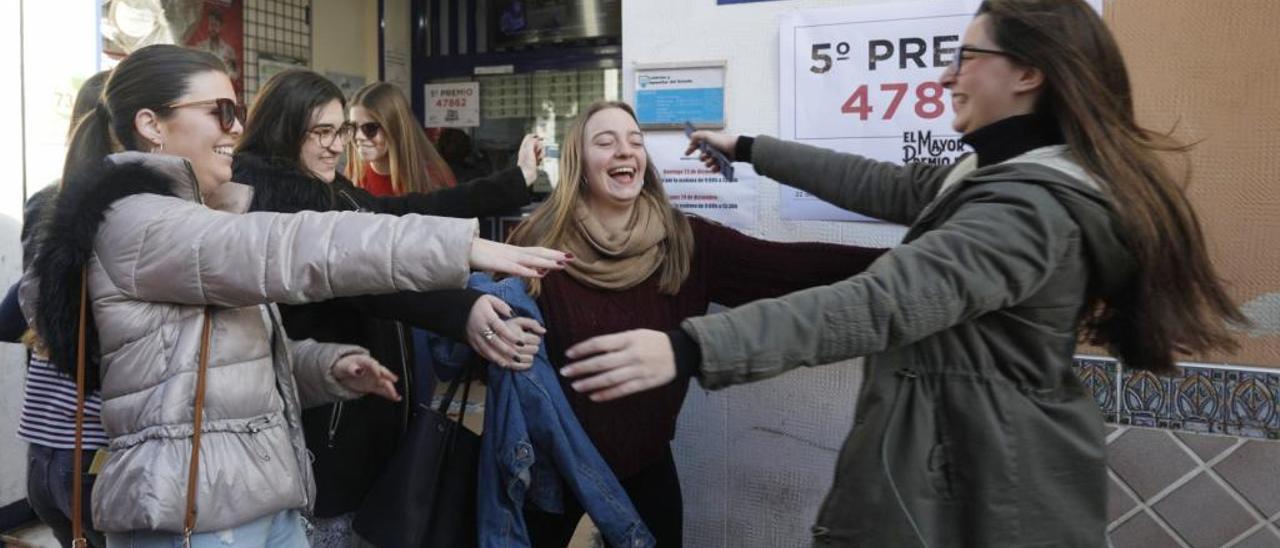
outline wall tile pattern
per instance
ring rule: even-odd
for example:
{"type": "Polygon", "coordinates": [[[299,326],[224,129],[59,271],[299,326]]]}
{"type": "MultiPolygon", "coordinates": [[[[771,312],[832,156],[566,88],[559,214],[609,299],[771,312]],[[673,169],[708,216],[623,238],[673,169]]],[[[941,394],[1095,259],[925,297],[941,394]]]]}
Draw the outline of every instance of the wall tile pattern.
{"type": "Polygon", "coordinates": [[[1161,377],[1129,369],[1111,359],[1081,358],[1076,361],[1078,376],[1094,396],[1108,424],[1108,545],[1113,548],[1148,547],[1280,547],[1280,432],[1280,374],[1239,368],[1186,365],[1175,376],[1161,377]]]}

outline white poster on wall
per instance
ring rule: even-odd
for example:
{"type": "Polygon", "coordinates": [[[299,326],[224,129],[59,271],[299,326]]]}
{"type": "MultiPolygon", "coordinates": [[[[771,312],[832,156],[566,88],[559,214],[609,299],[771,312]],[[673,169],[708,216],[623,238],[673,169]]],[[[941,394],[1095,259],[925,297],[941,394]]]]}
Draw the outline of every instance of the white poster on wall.
{"type": "Polygon", "coordinates": [[[461,83],[426,84],[424,98],[427,127],[474,127],[479,125],[480,88],[478,82],[459,82],[461,83]]]}
{"type": "Polygon", "coordinates": [[[735,164],[733,181],[728,180],[720,174],[712,172],[703,165],[696,155],[686,156],[684,152],[689,142],[683,133],[650,131],[646,133],[645,146],[650,161],[661,176],[666,191],[673,204],[684,212],[697,215],[743,231],[753,231],[757,222],[757,189],[759,177],[748,164],[735,164]]]}
{"type": "Polygon", "coordinates": [[[384,81],[392,84],[398,87],[404,92],[406,96],[411,96],[411,82],[409,64],[409,55],[405,52],[388,45],[384,50],[383,64],[384,70],[384,81]]]}
{"type": "MultiPolygon", "coordinates": [[[[950,124],[953,115],[949,94],[937,80],[952,60],[980,1],[976,0],[940,0],[927,2],[889,4],[792,12],[782,17],[780,32],[780,138],[902,164],[919,163],[949,165],[968,150],[950,124]]],[[[782,219],[866,221],[873,220],[841,209],[804,192],[783,185],[779,211],[782,219]]],[[[1101,12],[1100,0],[1090,0],[1090,4],[1101,12]]]]}

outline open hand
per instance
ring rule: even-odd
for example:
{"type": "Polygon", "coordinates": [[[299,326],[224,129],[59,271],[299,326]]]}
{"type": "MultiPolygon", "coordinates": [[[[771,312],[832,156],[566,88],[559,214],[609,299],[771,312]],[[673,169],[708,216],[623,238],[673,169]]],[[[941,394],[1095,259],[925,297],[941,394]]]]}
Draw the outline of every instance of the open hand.
{"type": "Polygon", "coordinates": [[[335,378],[345,387],[355,392],[363,394],[375,394],[392,401],[400,401],[401,398],[396,391],[395,386],[398,377],[371,357],[364,354],[352,354],[340,358],[332,367],[331,371],[335,378]]]}
{"type": "Polygon", "coordinates": [[[573,260],[573,255],[543,247],[520,247],[491,241],[476,237],[472,242],[470,254],[470,266],[475,269],[529,278],[540,278],[552,270],[562,270],[567,262],[573,260]]]}
{"type": "Polygon", "coordinates": [[[674,352],[666,333],[652,330],[633,330],[620,333],[595,337],[573,346],[566,351],[566,356],[572,360],[578,360],[561,369],[561,374],[567,377],[583,377],[571,384],[575,391],[588,394],[593,401],[601,402],[615,399],[664,385],[675,379],[676,373],[674,352]]]}

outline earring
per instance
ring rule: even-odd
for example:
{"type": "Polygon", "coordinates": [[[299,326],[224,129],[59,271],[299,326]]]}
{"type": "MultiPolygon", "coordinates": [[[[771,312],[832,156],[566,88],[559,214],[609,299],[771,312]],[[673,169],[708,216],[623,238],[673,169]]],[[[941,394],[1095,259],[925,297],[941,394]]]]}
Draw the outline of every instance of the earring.
{"type": "Polygon", "coordinates": [[[159,142],[154,144],[150,151],[152,153],[163,153],[164,149],[163,142],[159,142]]]}

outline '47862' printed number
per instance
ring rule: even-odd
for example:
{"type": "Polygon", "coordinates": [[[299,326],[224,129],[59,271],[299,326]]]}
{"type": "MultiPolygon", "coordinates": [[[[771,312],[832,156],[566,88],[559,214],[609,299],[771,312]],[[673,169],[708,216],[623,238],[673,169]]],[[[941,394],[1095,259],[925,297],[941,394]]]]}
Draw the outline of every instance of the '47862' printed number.
{"type": "MultiPolygon", "coordinates": [[[[915,98],[914,107],[915,115],[922,119],[934,119],[942,115],[946,109],[943,102],[944,90],[941,84],[935,81],[926,81],[917,85],[914,92],[915,98]]],[[[864,122],[876,110],[870,97],[868,85],[864,84],[857,87],[840,108],[843,114],[857,114],[864,122]]],[[[883,100],[883,93],[893,93],[881,117],[882,121],[893,119],[910,88],[909,83],[884,83],[879,85],[880,92],[875,99],[883,100]]]]}

